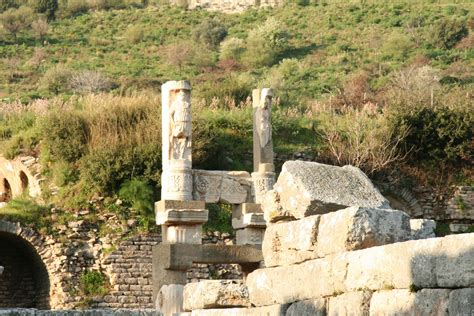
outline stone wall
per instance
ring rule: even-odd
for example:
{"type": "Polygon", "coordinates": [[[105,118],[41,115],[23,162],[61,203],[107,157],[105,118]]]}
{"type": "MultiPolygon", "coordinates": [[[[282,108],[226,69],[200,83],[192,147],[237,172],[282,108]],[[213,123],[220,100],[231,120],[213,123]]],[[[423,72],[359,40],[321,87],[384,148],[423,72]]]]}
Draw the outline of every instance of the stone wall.
{"type": "Polygon", "coordinates": [[[284,2],[281,0],[170,0],[170,3],[176,5],[185,5],[187,8],[192,9],[200,8],[212,11],[219,11],[227,13],[232,13],[241,12],[247,9],[254,7],[259,8],[270,7],[274,7],[282,4],[284,2]]]}

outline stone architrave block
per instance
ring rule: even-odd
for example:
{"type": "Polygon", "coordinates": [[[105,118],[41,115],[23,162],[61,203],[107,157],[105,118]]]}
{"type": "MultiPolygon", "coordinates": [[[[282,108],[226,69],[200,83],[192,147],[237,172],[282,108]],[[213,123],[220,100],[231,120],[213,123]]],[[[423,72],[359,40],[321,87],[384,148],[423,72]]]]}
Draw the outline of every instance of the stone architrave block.
{"type": "Polygon", "coordinates": [[[424,219],[410,219],[411,235],[412,239],[415,240],[421,239],[432,238],[436,237],[435,231],[436,227],[436,223],[434,220],[424,219]]]}
{"type": "Polygon", "coordinates": [[[223,202],[233,204],[239,204],[247,202],[250,196],[251,190],[251,178],[248,172],[217,171],[199,170],[193,170],[193,199],[203,201],[207,203],[212,203],[223,202]]]}
{"type": "Polygon", "coordinates": [[[173,315],[174,313],[183,312],[183,297],[184,285],[178,284],[170,284],[162,286],[158,294],[156,302],[156,309],[161,312],[165,315],[173,315]]]}
{"type": "Polygon", "coordinates": [[[249,228],[240,229],[236,230],[236,244],[239,245],[261,245],[264,239],[265,229],[260,228],[248,227],[249,228]]]}
{"type": "Polygon", "coordinates": [[[465,288],[463,289],[457,289],[450,292],[449,299],[448,307],[449,315],[474,315],[474,288],[465,288]]]}
{"type": "Polygon", "coordinates": [[[202,244],[202,225],[197,225],[162,225],[163,243],[172,244],[202,244]]]}
{"type": "Polygon", "coordinates": [[[287,311],[286,316],[299,316],[303,315],[322,316],[326,316],[326,301],[323,297],[318,299],[308,300],[301,301],[291,304],[287,311]]]}
{"type": "Polygon", "coordinates": [[[204,209],[199,210],[189,209],[190,210],[182,209],[178,210],[169,210],[162,212],[156,212],[156,225],[186,225],[201,224],[207,222],[208,218],[208,210],[204,209]]]}
{"type": "Polygon", "coordinates": [[[238,218],[232,218],[232,227],[235,229],[239,229],[251,227],[258,228],[265,228],[266,226],[266,222],[262,213],[249,213],[247,214],[243,214],[242,217],[238,218]]]}
{"type": "Polygon", "coordinates": [[[390,208],[389,202],[380,193],[374,186],[365,174],[358,168],[351,166],[338,167],[314,162],[294,161],[288,161],[283,164],[282,170],[274,187],[275,191],[279,194],[279,201],[283,210],[290,212],[295,218],[302,218],[310,215],[327,213],[351,206],[359,206],[371,208],[390,208]]]}
{"type": "Polygon", "coordinates": [[[404,289],[397,289],[393,290],[380,291],[373,293],[370,303],[370,315],[404,315],[408,316],[417,315],[448,315],[448,307],[450,290],[444,289],[423,289],[417,292],[410,292],[410,290],[404,289]]]}
{"type": "Polygon", "coordinates": [[[314,215],[300,220],[273,224],[266,229],[262,245],[262,249],[266,267],[287,265],[317,258],[318,229],[321,215],[314,215]]]}
{"type": "Polygon", "coordinates": [[[317,245],[318,257],[323,257],[330,254],[347,251],[363,249],[398,242],[410,240],[410,219],[408,215],[402,211],[381,209],[354,206],[342,210],[322,215],[320,220],[317,241],[317,245]]]}
{"type": "Polygon", "coordinates": [[[184,310],[189,311],[200,309],[202,309],[236,307],[250,307],[248,292],[247,288],[243,281],[229,280],[207,280],[188,284],[184,288],[184,310]]]}
{"type": "Polygon", "coordinates": [[[156,202],[155,203],[155,212],[164,212],[168,210],[200,210],[205,209],[205,202],[203,201],[189,201],[167,200],[161,200],[156,202]]]}
{"type": "Polygon", "coordinates": [[[329,298],[328,305],[328,311],[327,315],[331,316],[346,315],[369,315],[370,301],[373,292],[367,291],[359,291],[357,292],[350,292],[335,296],[329,298]]]}
{"type": "Polygon", "coordinates": [[[286,303],[332,295],[337,292],[355,292],[363,289],[375,291],[390,288],[400,289],[419,288],[449,288],[472,287],[474,283],[474,233],[437,238],[409,241],[355,251],[341,253],[288,266],[259,269],[249,274],[246,283],[248,287],[251,303],[257,306],[286,303]]]}

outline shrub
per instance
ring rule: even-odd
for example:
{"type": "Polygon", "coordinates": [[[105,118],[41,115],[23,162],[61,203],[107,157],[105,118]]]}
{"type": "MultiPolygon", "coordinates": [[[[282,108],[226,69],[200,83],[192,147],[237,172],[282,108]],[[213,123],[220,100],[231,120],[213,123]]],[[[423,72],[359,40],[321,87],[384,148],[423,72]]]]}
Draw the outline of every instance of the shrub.
{"type": "Polygon", "coordinates": [[[107,292],[106,285],[106,278],[104,274],[98,271],[85,270],[80,279],[80,289],[82,294],[86,296],[92,296],[103,295],[107,292]]]}
{"type": "Polygon", "coordinates": [[[128,43],[132,44],[136,44],[140,43],[143,39],[144,34],[143,31],[143,27],[139,25],[135,25],[130,27],[125,31],[124,37],[128,43]]]}
{"type": "Polygon", "coordinates": [[[243,40],[239,38],[231,37],[220,43],[220,58],[221,60],[232,59],[238,61],[240,60],[242,55],[245,50],[245,44],[243,40]]]}
{"type": "Polygon", "coordinates": [[[68,69],[64,64],[58,64],[48,69],[41,80],[41,84],[42,88],[52,93],[57,94],[68,91],[69,89],[69,81],[72,75],[72,71],[68,69]]]}
{"type": "Polygon", "coordinates": [[[71,76],[68,82],[69,86],[74,92],[81,93],[96,93],[100,92],[109,91],[112,87],[112,85],[108,78],[98,71],[85,70],[71,76]]]}
{"type": "Polygon", "coordinates": [[[11,8],[18,8],[18,4],[16,0],[0,0],[0,13],[2,13],[7,10],[11,8]]]}
{"type": "Polygon", "coordinates": [[[55,111],[50,113],[42,122],[42,132],[43,146],[45,146],[50,154],[52,160],[59,161],[74,162],[83,156],[87,151],[87,141],[89,137],[89,130],[87,122],[83,116],[71,110],[72,111],[63,112],[55,111]]]}
{"type": "Polygon", "coordinates": [[[4,12],[0,16],[0,20],[2,24],[4,29],[7,31],[16,39],[18,33],[30,26],[33,18],[33,14],[34,14],[32,9],[26,6],[23,6],[17,9],[11,8],[4,12]]]}
{"type": "Polygon", "coordinates": [[[288,48],[289,35],[282,23],[274,18],[269,18],[265,23],[250,31],[247,38],[247,49],[244,54],[243,60],[247,65],[256,67],[265,66],[270,66],[276,62],[280,54],[288,48]]]}
{"type": "Polygon", "coordinates": [[[392,58],[399,59],[406,58],[414,46],[413,43],[407,35],[400,33],[396,32],[392,32],[387,38],[383,44],[382,49],[383,54],[387,58],[392,58]]]}
{"type": "Polygon", "coordinates": [[[32,29],[36,38],[40,40],[44,39],[45,37],[48,33],[49,26],[46,20],[42,18],[40,18],[32,23],[32,29]]]}
{"type": "Polygon", "coordinates": [[[193,36],[196,42],[203,44],[209,48],[216,48],[227,35],[227,30],[225,26],[218,20],[214,18],[215,19],[207,19],[197,26],[193,34],[193,36]]]}
{"type": "Polygon", "coordinates": [[[58,0],[38,0],[34,1],[35,5],[34,6],[35,11],[39,13],[44,13],[48,19],[49,20],[54,19],[56,10],[58,9],[58,0]]]}
{"type": "Polygon", "coordinates": [[[191,43],[187,42],[179,42],[170,44],[163,49],[164,57],[167,63],[178,68],[179,69],[179,73],[181,76],[184,66],[191,64],[193,53],[193,47],[191,43]]]}
{"type": "Polygon", "coordinates": [[[428,39],[432,45],[436,47],[445,49],[449,49],[453,47],[462,39],[468,35],[468,29],[465,23],[460,20],[444,18],[440,20],[431,28],[429,32],[428,39]]]}
{"type": "Polygon", "coordinates": [[[154,209],[154,195],[153,188],[143,181],[132,179],[132,180],[124,182],[121,187],[119,192],[119,196],[123,199],[130,202],[133,209],[138,212],[139,216],[139,221],[146,231],[148,231],[149,225],[153,219],[154,209]]]}

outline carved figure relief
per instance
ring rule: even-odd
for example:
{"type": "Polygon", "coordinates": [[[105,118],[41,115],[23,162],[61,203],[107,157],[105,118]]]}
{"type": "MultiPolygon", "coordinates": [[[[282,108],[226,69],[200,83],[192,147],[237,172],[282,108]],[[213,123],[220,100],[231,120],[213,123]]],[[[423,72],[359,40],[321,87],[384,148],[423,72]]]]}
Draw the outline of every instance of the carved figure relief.
{"type": "Polygon", "coordinates": [[[261,148],[263,148],[268,144],[271,139],[271,120],[270,122],[271,114],[272,96],[267,93],[262,93],[261,107],[258,107],[256,115],[258,120],[256,126],[261,148]]]}
{"type": "Polygon", "coordinates": [[[174,101],[171,104],[169,113],[170,117],[170,126],[171,132],[170,147],[170,153],[169,157],[172,159],[186,159],[186,152],[191,149],[191,138],[192,132],[191,111],[189,95],[185,90],[179,90],[174,101]]]}

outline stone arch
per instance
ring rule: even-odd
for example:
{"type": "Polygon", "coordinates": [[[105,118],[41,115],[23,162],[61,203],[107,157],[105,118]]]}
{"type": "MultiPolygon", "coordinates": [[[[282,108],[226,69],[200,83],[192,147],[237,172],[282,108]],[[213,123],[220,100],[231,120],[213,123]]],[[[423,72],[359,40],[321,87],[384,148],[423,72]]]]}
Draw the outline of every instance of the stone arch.
{"type": "Polygon", "coordinates": [[[382,190],[382,194],[388,199],[392,208],[404,211],[412,217],[414,218],[423,216],[423,210],[420,204],[417,199],[409,189],[405,188],[400,188],[392,185],[389,189],[382,190]]]}
{"type": "Polygon", "coordinates": [[[3,266],[3,271],[0,277],[0,308],[22,307],[27,308],[47,309],[51,308],[50,300],[51,290],[50,274],[51,269],[47,268],[50,261],[47,256],[49,252],[40,235],[34,231],[28,228],[21,227],[19,223],[15,223],[4,221],[0,221],[0,266],[3,266]]]}
{"type": "MultiPolygon", "coordinates": [[[[11,198],[16,198],[26,192],[30,196],[36,198],[40,198],[41,194],[41,188],[40,186],[41,176],[38,170],[40,168],[36,161],[36,158],[30,157],[19,157],[13,160],[8,160],[0,156],[0,180],[6,179],[10,188],[11,198]]],[[[2,183],[0,183],[0,193],[2,188],[2,183]]]]}
{"type": "Polygon", "coordinates": [[[6,177],[1,177],[0,184],[0,202],[8,202],[12,197],[12,193],[11,186],[9,182],[6,177]]]}
{"type": "Polygon", "coordinates": [[[29,186],[29,180],[25,172],[21,170],[19,173],[21,187],[23,190],[27,190],[29,186]]]}

